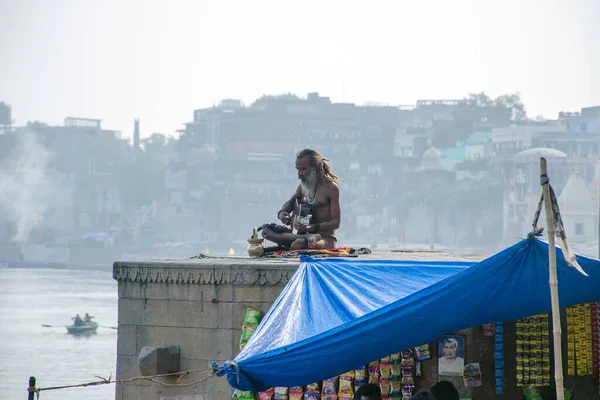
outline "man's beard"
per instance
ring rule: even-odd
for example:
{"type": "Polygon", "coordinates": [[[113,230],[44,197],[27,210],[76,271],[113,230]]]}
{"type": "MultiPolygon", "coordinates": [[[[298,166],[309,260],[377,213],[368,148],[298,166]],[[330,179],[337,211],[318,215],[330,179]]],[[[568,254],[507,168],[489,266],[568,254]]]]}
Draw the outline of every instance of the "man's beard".
{"type": "Polygon", "coordinates": [[[305,179],[301,181],[301,189],[304,196],[314,198],[318,182],[316,170],[312,168],[309,174],[305,178],[305,179]]]}

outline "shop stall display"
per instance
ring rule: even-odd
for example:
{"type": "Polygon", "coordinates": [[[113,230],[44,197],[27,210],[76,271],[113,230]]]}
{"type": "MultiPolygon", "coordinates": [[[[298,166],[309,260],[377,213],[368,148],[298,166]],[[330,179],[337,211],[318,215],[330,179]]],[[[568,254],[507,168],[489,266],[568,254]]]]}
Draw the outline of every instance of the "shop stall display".
{"type": "Polygon", "coordinates": [[[527,318],[521,319],[516,322],[516,373],[518,386],[528,386],[541,387],[550,385],[550,362],[549,325],[548,314],[541,314],[527,318]]]}

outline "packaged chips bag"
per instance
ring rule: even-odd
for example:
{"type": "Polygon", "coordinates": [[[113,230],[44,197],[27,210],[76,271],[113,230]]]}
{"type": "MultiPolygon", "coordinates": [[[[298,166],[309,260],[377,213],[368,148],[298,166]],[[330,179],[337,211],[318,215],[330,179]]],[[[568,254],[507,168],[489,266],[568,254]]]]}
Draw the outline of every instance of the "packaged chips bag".
{"type": "Polygon", "coordinates": [[[260,392],[258,393],[259,397],[259,400],[273,400],[274,394],[274,388],[271,388],[267,390],[262,392],[260,392]]]}
{"type": "Polygon", "coordinates": [[[431,358],[431,356],[429,348],[429,344],[426,344],[415,347],[415,349],[416,357],[418,361],[423,361],[427,360],[431,358]]]}
{"type": "Polygon", "coordinates": [[[248,307],[246,311],[245,317],[244,320],[243,325],[252,326],[258,326],[260,321],[261,315],[262,315],[261,311],[248,307]]]}
{"type": "Polygon", "coordinates": [[[362,366],[354,370],[355,376],[355,381],[360,382],[365,382],[367,378],[367,373],[366,366],[362,366]]]}
{"type": "Polygon", "coordinates": [[[274,396],[274,400],[289,400],[288,389],[288,387],[275,387],[274,396]]]}
{"type": "Polygon", "coordinates": [[[256,326],[244,325],[242,328],[242,334],[240,338],[240,350],[243,349],[248,342],[250,338],[254,333],[257,327],[256,326]]]}
{"type": "Polygon", "coordinates": [[[388,397],[391,393],[391,384],[389,380],[385,379],[380,379],[379,384],[382,396],[384,395],[388,395],[388,397]]]}
{"type": "Polygon", "coordinates": [[[306,391],[304,394],[304,400],[321,400],[321,393],[318,391],[306,391]]]}
{"type": "MultiPolygon", "coordinates": [[[[335,377],[333,378],[327,379],[323,381],[322,388],[322,394],[325,395],[335,395],[337,391],[336,389],[338,378],[339,377],[335,377]]],[[[322,400],[326,400],[324,396],[322,396],[322,400]]]]}
{"type": "Polygon", "coordinates": [[[320,394],[320,383],[316,382],[318,383],[313,383],[306,386],[306,391],[309,392],[319,392],[320,394]]]}
{"type": "Polygon", "coordinates": [[[254,400],[254,396],[253,392],[249,391],[241,391],[237,389],[236,389],[232,395],[232,399],[237,400],[254,400]]]}
{"type": "Polygon", "coordinates": [[[289,400],[303,400],[304,393],[301,391],[290,391],[289,394],[289,400]]]}
{"type": "Polygon", "coordinates": [[[380,370],[380,378],[383,379],[390,379],[391,377],[391,364],[388,362],[381,362],[379,366],[380,370]]]}
{"type": "Polygon", "coordinates": [[[541,397],[540,389],[534,386],[530,386],[522,388],[524,392],[526,400],[542,400],[542,395],[541,397]]]}
{"type": "Polygon", "coordinates": [[[352,383],[354,375],[354,371],[352,371],[347,373],[340,375],[339,380],[339,387],[338,396],[339,398],[346,397],[352,397],[353,393],[353,385],[352,383]]]}

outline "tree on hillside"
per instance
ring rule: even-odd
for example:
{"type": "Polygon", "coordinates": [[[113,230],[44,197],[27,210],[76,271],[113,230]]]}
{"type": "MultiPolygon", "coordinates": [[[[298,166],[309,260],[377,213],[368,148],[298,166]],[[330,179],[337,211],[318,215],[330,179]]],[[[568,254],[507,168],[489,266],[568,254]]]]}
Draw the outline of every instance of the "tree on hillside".
{"type": "Polygon", "coordinates": [[[498,97],[494,101],[494,105],[508,108],[512,110],[512,119],[515,121],[524,121],[527,119],[527,115],[524,104],[522,102],[520,92],[516,92],[511,94],[505,94],[498,97]]]}

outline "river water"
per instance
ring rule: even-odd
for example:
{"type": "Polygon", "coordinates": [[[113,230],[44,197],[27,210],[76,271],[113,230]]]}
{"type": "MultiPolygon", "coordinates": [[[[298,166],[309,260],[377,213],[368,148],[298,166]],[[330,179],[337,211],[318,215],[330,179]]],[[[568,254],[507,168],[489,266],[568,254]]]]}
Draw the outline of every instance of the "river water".
{"type": "MultiPolygon", "coordinates": [[[[11,269],[0,269],[0,399],[26,400],[29,376],[37,377],[37,387],[45,387],[83,383],[99,380],[93,376],[115,376],[117,331],[109,328],[98,328],[97,334],[87,337],[78,337],[67,334],[65,326],[71,323],[70,318],[78,313],[82,316],[87,312],[101,325],[117,327],[117,282],[112,279],[111,270],[11,269]],[[41,324],[60,325],[52,328],[43,328],[41,324]]],[[[78,400],[83,398],[91,400],[114,400],[114,384],[93,387],[46,391],[40,393],[40,400],[78,400]]]]}

